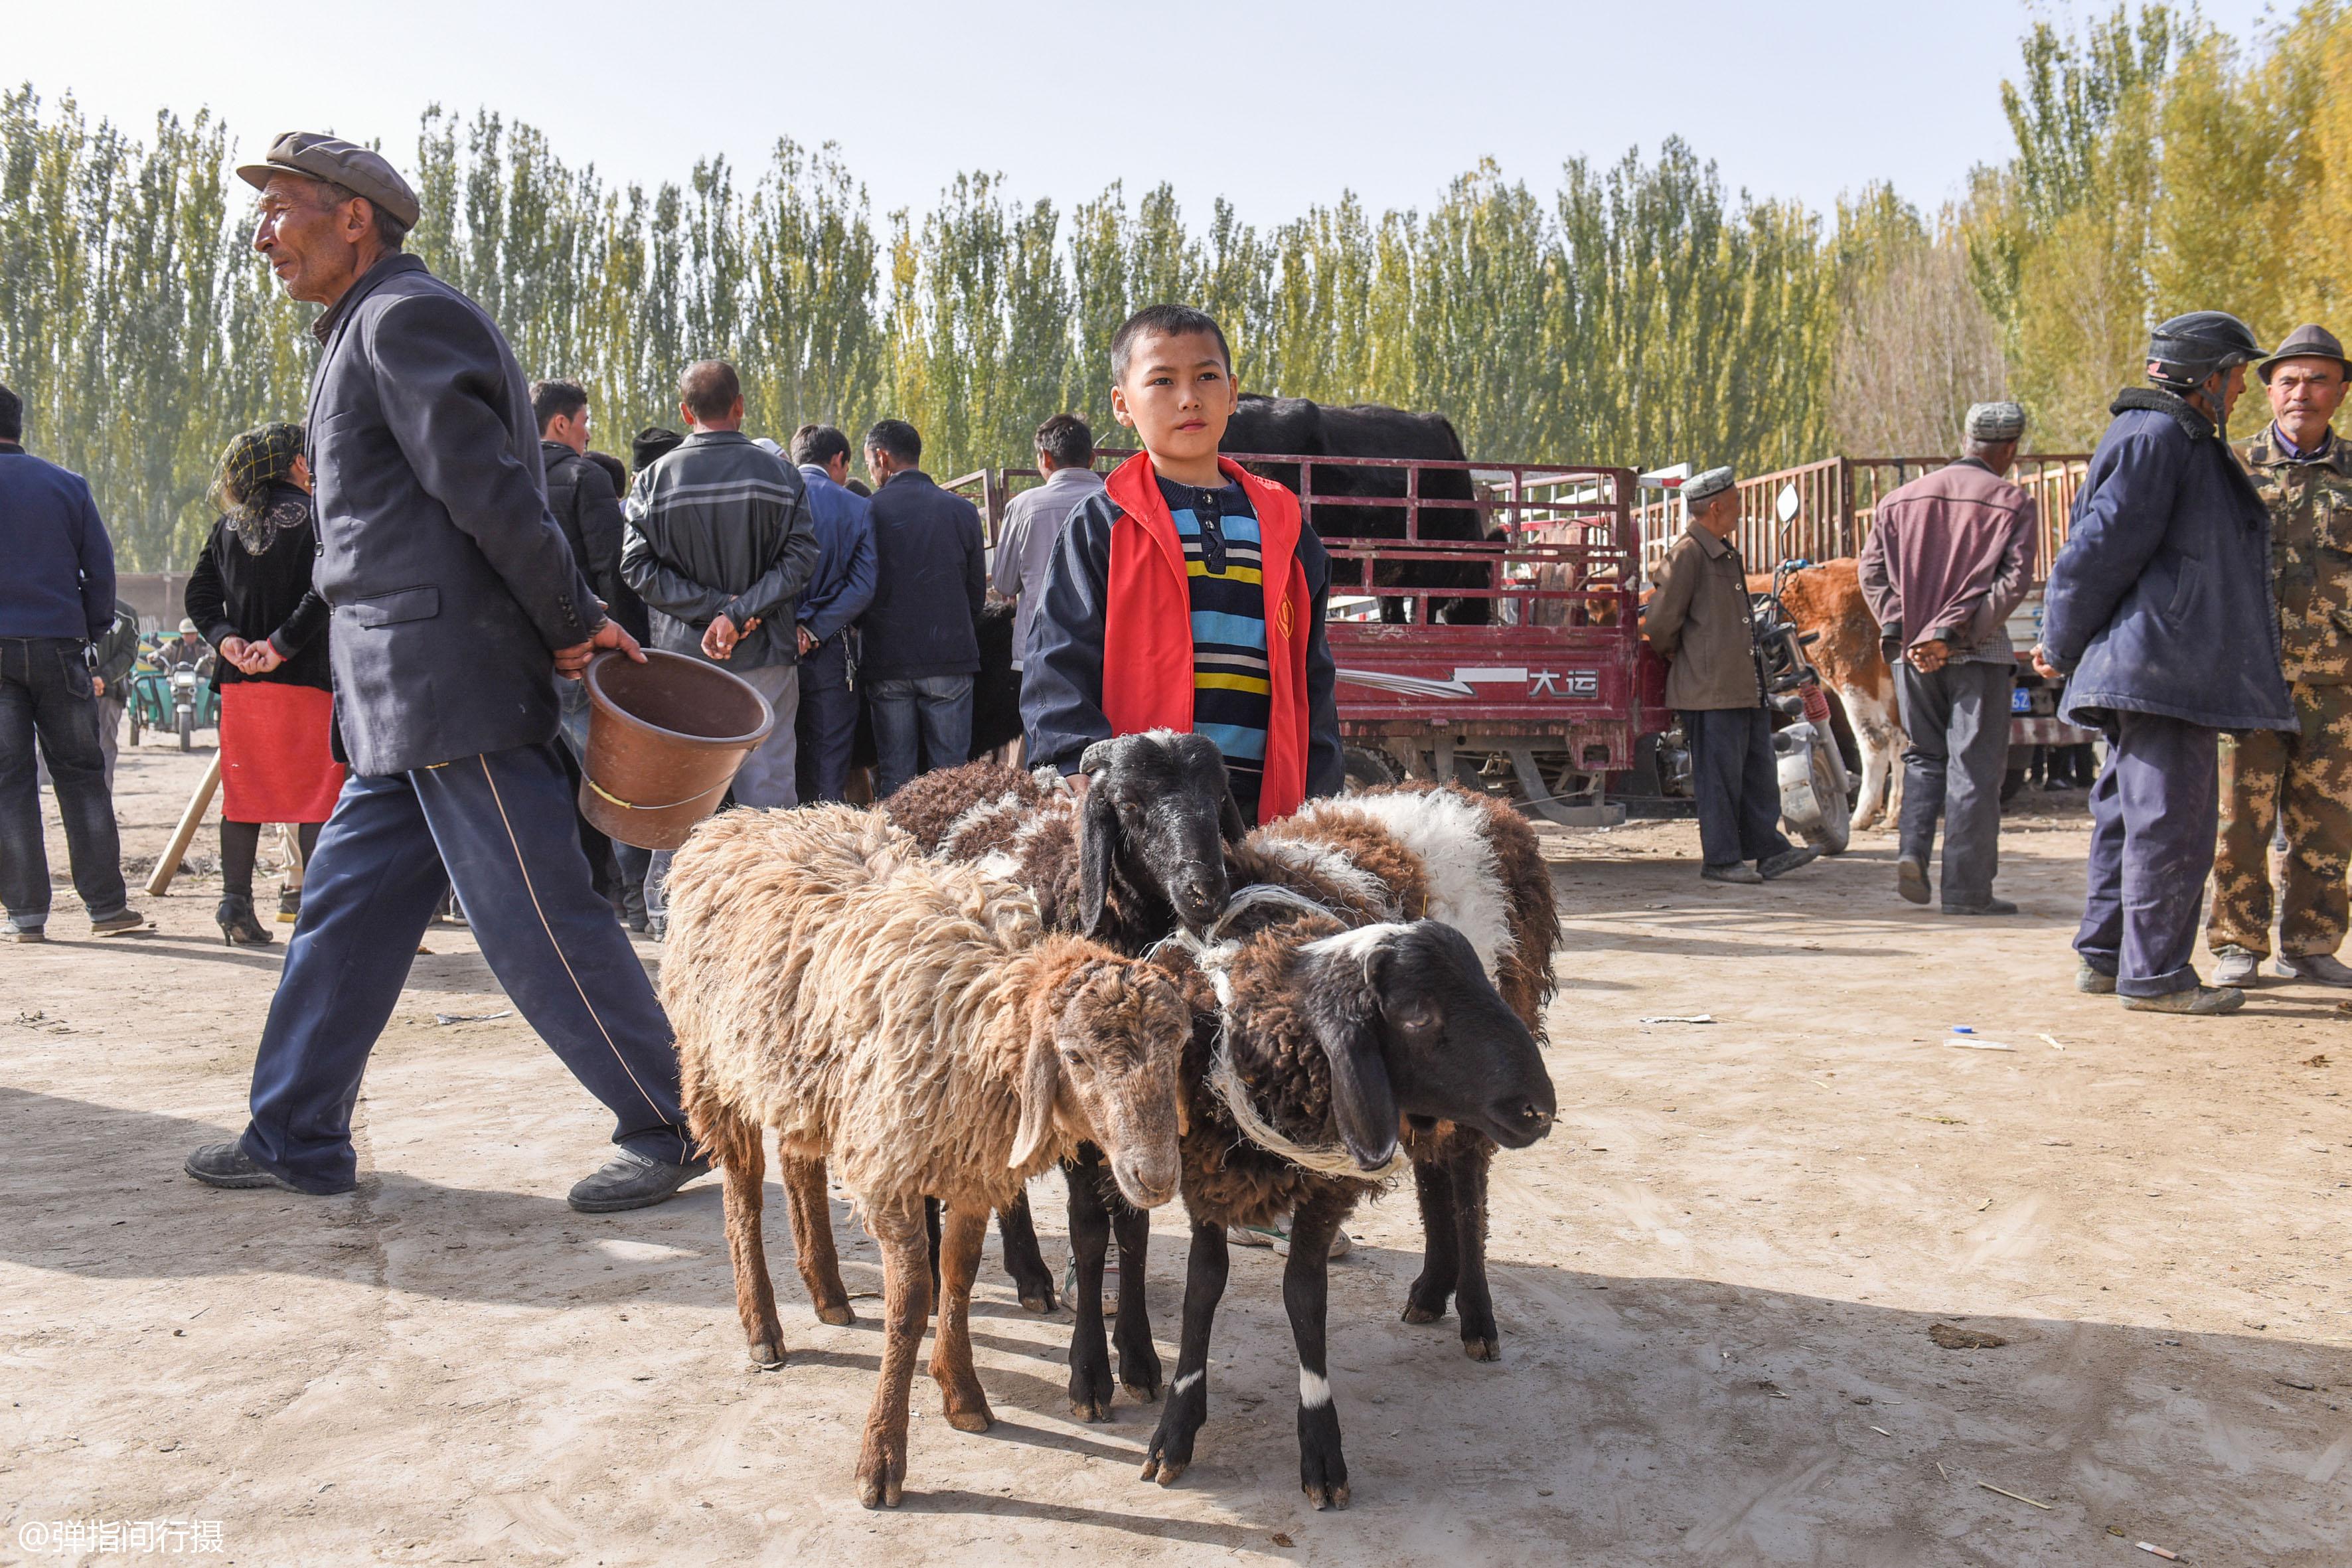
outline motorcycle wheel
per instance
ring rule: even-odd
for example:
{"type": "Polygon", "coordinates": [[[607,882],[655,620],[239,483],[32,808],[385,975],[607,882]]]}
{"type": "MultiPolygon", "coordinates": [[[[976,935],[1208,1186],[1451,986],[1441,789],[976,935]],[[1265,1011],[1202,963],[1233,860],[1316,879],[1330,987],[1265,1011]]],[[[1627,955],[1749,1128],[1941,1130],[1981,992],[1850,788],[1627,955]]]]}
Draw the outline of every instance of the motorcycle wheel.
{"type": "Polygon", "coordinates": [[[194,715],[191,710],[182,710],[177,716],[177,730],[180,749],[184,752],[193,750],[194,715]]]}
{"type": "Polygon", "coordinates": [[[1803,835],[1808,843],[1827,855],[1838,855],[1848,847],[1851,834],[1852,799],[1843,759],[1832,736],[1824,731],[1811,749],[1810,769],[1812,790],[1822,809],[1820,826],[1803,835]]]}

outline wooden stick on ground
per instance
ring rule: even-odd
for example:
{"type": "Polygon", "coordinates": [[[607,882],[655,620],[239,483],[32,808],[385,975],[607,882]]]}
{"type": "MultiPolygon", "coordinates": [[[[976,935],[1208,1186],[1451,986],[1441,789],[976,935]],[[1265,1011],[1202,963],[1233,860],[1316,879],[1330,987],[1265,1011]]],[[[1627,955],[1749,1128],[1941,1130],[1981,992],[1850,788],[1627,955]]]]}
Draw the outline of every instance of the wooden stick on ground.
{"type": "Polygon", "coordinates": [[[203,820],[220,782],[221,756],[216,749],[205,773],[191,797],[163,855],[159,858],[145,889],[149,896],[163,897],[174,878],[189,845],[203,820]]]}

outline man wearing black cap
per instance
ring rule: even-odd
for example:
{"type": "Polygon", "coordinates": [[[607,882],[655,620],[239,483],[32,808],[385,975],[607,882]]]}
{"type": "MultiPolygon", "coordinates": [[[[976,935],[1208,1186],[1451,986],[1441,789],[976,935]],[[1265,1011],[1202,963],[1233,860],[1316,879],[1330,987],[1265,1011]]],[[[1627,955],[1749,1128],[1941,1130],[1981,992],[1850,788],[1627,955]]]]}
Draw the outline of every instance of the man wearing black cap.
{"type": "Polygon", "coordinates": [[[1703,880],[1751,885],[1776,879],[1817,858],[1818,848],[1793,847],[1780,831],[1778,776],[1742,560],[1732,540],[1740,521],[1739,498],[1731,468],[1719,467],[1695,475],[1681,487],[1688,526],[1654,574],[1654,591],[1643,613],[1643,633],[1659,655],[1669,660],[1666,705],[1676,711],[1689,750],[1701,840],[1703,880]]]}
{"type": "Polygon", "coordinates": [[[2347,931],[2347,865],[2352,865],[2352,451],[2332,431],[2332,420],[2347,394],[2347,363],[2338,339],[2318,325],[2307,323],[2257,365],[2274,418],[2240,451],[2269,512],[2283,660],[2297,724],[2294,731],[2252,730],[2221,741],[2221,826],[2207,940],[2217,959],[2217,984],[2250,984],[2270,952],[2273,905],[2269,851],[2283,826],[2286,849],[2277,898],[2279,974],[2352,986],[2352,969],[2335,956],[2347,931]]]}
{"type": "Polygon", "coordinates": [[[2085,912],[2075,939],[2078,987],[2092,994],[2119,994],[2131,1010],[2214,1015],[2242,1005],[2242,989],[2202,986],[2191,962],[2203,889],[2214,857],[2221,731],[2294,730],[2272,596],[2269,511],[2224,440],[2229,416],[2243,388],[2245,365],[2263,356],[2246,325],[2222,311],[2198,311],[2165,321],[2153,333],[2146,365],[2150,386],[2123,390],[2111,406],[2115,417],[2094,454],[2045,593],[2043,635],[2033,659],[2045,677],[2068,676],[2062,718],[2107,731],[2110,753],[2089,798],[2094,820],[2085,912]]]}
{"type": "Polygon", "coordinates": [[[368,1057],[404,985],[418,938],[453,882],[490,968],[524,1016],[616,1119],[614,1159],[571,1191],[573,1207],[598,1213],[656,1203],[706,1169],[683,1122],[672,1034],[626,937],[593,890],[573,829],[569,778],[555,747],[558,676],[575,679],[599,648],[640,658],[634,638],[604,614],[546,505],[537,424],[521,369],[488,314],[399,248],[419,209],[409,185],[379,154],[331,137],[290,132],[239,175],[262,191],[255,244],[293,298],[323,304],[307,426],[320,542],[315,585],[331,607],[337,742],[352,772],[306,871],[304,904],[256,1058],[248,1127],[239,1139],[198,1149],[186,1171],[208,1184],[335,1194],[356,1185],[350,1120],[368,1057]]]}
{"type": "Polygon", "coordinates": [[[1880,501],[1858,563],[1859,585],[1880,626],[1906,737],[1897,869],[1897,893],[1915,904],[1929,901],[1927,865],[1940,816],[1946,828],[1940,906],[1947,915],[2015,914],[2016,904],[1992,895],[1998,866],[2000,786],[2005,773],[2015,655],[2005,624],[2030,585],[2037,552],[2038,510],[2032,497],[2005,478],[2024,429],[2024,410],[2012,401],[1974,405],[1966,415],[1964,457],[1899,488],[1880,501]]]}

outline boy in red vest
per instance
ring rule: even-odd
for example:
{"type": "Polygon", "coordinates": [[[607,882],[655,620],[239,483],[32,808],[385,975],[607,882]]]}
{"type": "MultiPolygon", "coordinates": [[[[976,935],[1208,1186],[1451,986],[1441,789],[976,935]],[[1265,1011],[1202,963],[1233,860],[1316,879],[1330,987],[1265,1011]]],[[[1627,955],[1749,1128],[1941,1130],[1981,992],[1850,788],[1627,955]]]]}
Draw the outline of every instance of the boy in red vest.
{"type": "Polygon", "coordinates": [[[1136,313],[1112,339],[1113,414],[1138,433],[1145,450],[1109,475],[1105,491],[1078,505],[1063,526],[1025,650],[1022,704],[1031,758],[1076,776],[1086,747],[1113,736],[1162,728],[1206,735],[1220,747],[1244,820],[1255,825],[1293,812],[1307,796],[1337,794],[1345,783],[1331,661],[1324,633],[1329,559],[1290,491],[1218,456],[1218,445],[1239,398],[1228,347],[1218,323],[1200,310],[1160,304],[1136,313]]]}

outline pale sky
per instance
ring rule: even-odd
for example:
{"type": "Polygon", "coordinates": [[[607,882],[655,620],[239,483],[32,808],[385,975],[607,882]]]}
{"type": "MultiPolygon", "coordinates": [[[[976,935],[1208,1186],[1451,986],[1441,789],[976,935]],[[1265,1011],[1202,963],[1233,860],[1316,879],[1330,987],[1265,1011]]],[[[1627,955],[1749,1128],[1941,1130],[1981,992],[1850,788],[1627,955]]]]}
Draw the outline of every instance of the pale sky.
{"type": "MultiPolygon", "coordinates": [[[[252,157],[281,129],[320,130],[381,144],[407,170],[423,107],[489,108],[544,130],[560,157],[625,181],[684,180],[698,155],[724,152],[749,179],[779,136],[838,144],[877,212],[929,205],[957,171],[1003,173],[1013,195],[1073,203],[1122,178],[1130,195],[1171,180],[1196,227],[1221,193],[1251,222],[1269,226],[1352,187],[1371,209],[1426,205],[1484,155],[1548,194],[1565,159],[1581,153],[1602,164],[1679,133],[1737,189],[1801,198],[1818,209],[1880,177],[1927,209],[1960,193],[1969,169],[2011,150],[1997,95],[2030,14],[2013,0],[1971,5],[1863,0],[1772,5],[1685,0],[1546,5],[1528,0],[1390,0],[1065,5],[940,0],[809,7],[771,3],[692,7],[577,0],[526,7],[478,0],[263,6],[182,0],[22,1],[0,27],[0,80],[31,83],[52,104],[66,92],[143,137],[158,108],[215,110],[252,157]]],[[[2206,0],[2207,16],[2243,38],[2268,8],[2251,0],[2206,0]]]]}

